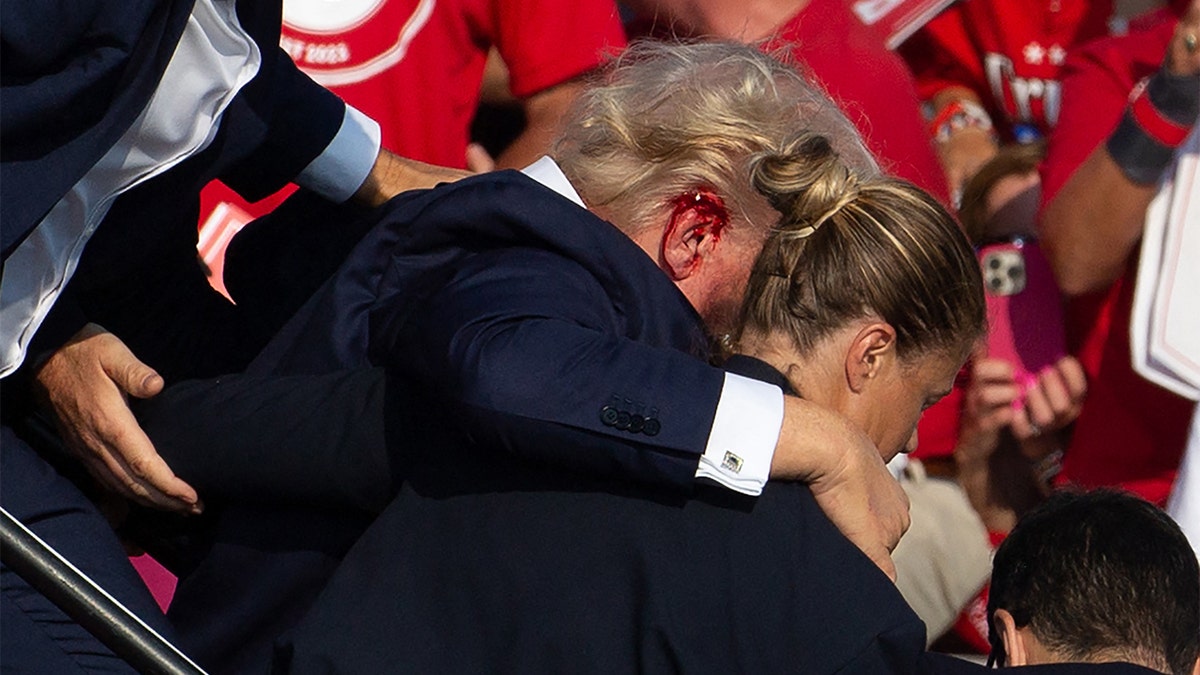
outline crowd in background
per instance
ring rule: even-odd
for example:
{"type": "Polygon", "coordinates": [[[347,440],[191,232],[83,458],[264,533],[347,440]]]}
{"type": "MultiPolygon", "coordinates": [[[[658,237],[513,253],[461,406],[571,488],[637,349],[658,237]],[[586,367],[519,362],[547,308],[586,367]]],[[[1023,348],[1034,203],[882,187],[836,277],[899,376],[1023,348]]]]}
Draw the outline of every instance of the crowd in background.
{"type": "MultiPolygon", "coordinates": [[[[1137,287],[1148,283],[1140,247],[1149,216],[1197,231],[1198,208],[1151,206],[1200,193],[1194,161],[1200,100],[1200,1],[1038,0],[967,0],[922,3],[937,14],[912,31],[869,0],[637,0],[616,4],[611,0],[377,0],[373,2],[285,0],[281,47],[302,71],[378,123],[383,148],[403,157],[476,173],[528,166],[549,152],[582,92],[632,40],[725,40],[754,45],[798,70],[839,104],[884,173],[912,182],[956,215],[981,263],[991,334],[976,343],[949,393],[923,413],[913,448],[888,464],[911,503],[911,527],[894,552],[896,584],[927,627],[927,640],[936,650],[983,655],[996,648],[995,598],[988,599],[993,554],[1023,517],[1061,489],[1117,487],[1171,512],[1192,537],[1200,533],[1200,512],[1185,511],[1181,470],[1188,447],[1200,460],[1194,379],[1169,375],[1176,386],[1145,375],[1137,363],[1148,321],[1139,312],[1137,287]]],[[[351,227],[333,243],[289,222],[286,215],[313,210],[309,185],[253,194],[206,179],[198,216],[199,258],[212,285],[241,305],[279,314],[280,321],[251,318],[239,334],[196,337],[189,355],[239,341],[262,325],[279,326],[335,268],[362,232],[351,227]],[[278,262],[276,285],[239,287],[239,275],[258,277],[265,247],[278,262]],[[262,234],[283,230],[290,241],[262,234]]],[[[244,366],[256,350],[211,365],[153,363],[158,334],[114,309],[104,325],[143,353],[170,384],[176,371],[204,377],[244,366]]],[[[137,563],[166,607],[173,583],[146,558],[137,563]]],[[[142,294],[102,275],[82,297],[142,294]]],[[[1200,316],[1196,295],[1179,292],[1173,313],[1200,316]]],[[[738,352],[737,331],[728,331],[722,349],[738,352]]],[[[229,592],[253,593],[249,577],[229,592]]],[[[1179,360],[1194,367],[1200,356],[1184,353],[1179,360]]],[[[182,616],[182,622],[203,623],[203,616],[182,616]]]]}

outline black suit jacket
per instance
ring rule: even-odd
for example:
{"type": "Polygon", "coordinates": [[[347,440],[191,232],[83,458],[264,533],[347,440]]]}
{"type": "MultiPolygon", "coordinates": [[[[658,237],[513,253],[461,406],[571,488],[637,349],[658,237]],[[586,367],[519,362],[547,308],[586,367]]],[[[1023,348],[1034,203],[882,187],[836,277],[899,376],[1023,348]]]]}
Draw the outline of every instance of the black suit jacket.
{"type": "MultiPolygon", "coordinates": [[[[805,485],[772,483],[754,500],[719,488],[702,488],[690,497],[558,471],[505,455],[442,421],[438,402],[410,394],[405,408],[432,422],[413,429],[406,482],[397,498],[351,550],[310,614],[280,650],[278,667],[295,673],[322,672],[630,672],[755,673],[915,672],[924,649],[924,628],[888,579],[825,518],[805,485]]],[[[751,360],[753,373],[786,385],[775,371],[751,360]]]]}
{"type": "MultiPolygon", "coordinates": [[[[198,191],[212,179],[220,178],[251,199],[261,198],[282,187],[323,151],[340,126],[345,108],[341,100],[303,75],[278,46],[281,2],[237,2],[238,20],[259,46],[264,58],[259,73],[231,103],[211,144],[204,151],[120,196],[89,242],[73,279],[36,336],[31,352],[57,347],[87,321],[99,323],[122,338],[143,359],[172,381],[188,376],[214,375],[242,368],[278,326],[263,326],[212,291],[196,258],[198,191]]],[[[193,0],[133,1],[91,0],[85,3],[5,3],[2,8],[3,74],[0,178],[6,192],[0,211],[5,259],[49,210],[125,132],[152,95],[186,23],[193,0]]]]}
{"type": "MultiPolygon", "coordinates": [[[[359,383],[338,380],[338,373],[374,365],[387,367],[407,390],[438,404],[437,424],[451,423],[506,455],[592,474],[660,484],[678,492],[690,490],[720,394],[724,373],[706,364],[707,338],[696,313],[649,257],[612,226],[515,171],[472,178],[431,191],[403,195],[386,205],[380,224],[365,237],[336,275],[270,344],[236,383],[288,376],[335,386],[375,386],[369,374],[359,383]]],[[[263,648],[301,613],[365,523],[355,514],[339,520],[315,512],[242,506],[225,511],[209,556],[181,582],[171,614],[200,662],[219,671],[252,666],[263,648]]],[[[241,429],[287,456],[272,464],[256,451],[249,472],[263,477],[262,467],[278,468],[294,508],[298,499],[291,486],[317,486],[320,496],[344,494],[343,486],[363,485],[365,494],[382,495],[373,508],[382,509],[408,470],[403,455],[350,464],[326,445],[307,453],[310,438],[291,439],[287,432],[312,420],[335,432],[363,419],[356,405],[378,406],[380,396],[343,395],[318,410],[311,403],[330,400],[324,391],[311,396],[300,384],[292,393],[275,388],[299,422],[266,429],[254,415],[194,439],[243,438],[241,429]],[[315,472],[307,462],[329,460],[315,472]],[[319,490],[321,477],[336,489],[319,490]]],[[[375,433],[351,426],[347,435],[401,448],[412,442],[411,429],[429,422],[396,405],[366,422],[375,433]]],[[[170,392],[151,404],[160,418],[170,418],[170,392]]],[[[147,419],[153,438],[168,457],[173,451],[147,419]]]]}
{"type": "MultiPolygon", "coordinates": [[[[404,409],[435,423],[415,428],[408,455],[409,477],[398,496],[351,550],[306,618],[277,648],[274,673],[469,673],[985,673],[984,667],[925,651],[925,628],[888,578],[831,524],[804,484],[771,482],[756,500],[715,488],[702,488],[690,497],[558,471],[484,448],[452,424],[438,425],[439,405],[411,394],[404,409]]],[[[1081,673],[1142,674],[1152,672],[1126,663],[1103,666],[1072,665],[1016,669],[1050,675],[1081,673]]],[[[735,356],[730,370],[788,387],[782,375],[763,362],[735,356]]]]}

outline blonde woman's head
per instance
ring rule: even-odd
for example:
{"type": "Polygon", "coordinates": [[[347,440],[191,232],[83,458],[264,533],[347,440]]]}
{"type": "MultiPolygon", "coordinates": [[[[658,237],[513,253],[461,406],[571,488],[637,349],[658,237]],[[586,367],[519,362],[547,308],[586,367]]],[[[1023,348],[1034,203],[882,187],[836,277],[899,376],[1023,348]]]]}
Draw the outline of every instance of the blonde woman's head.
{"type": "Polygon", "coordinates": [[[954,376],[987,326],[980,270],[973,251],[959,227],[940,204],[911,184],[892,178],[860,174],[839,161],[827,138],[812,134],[785,151],[761,153],[753,162],[752,183],[782,215],[750,275],[738,342],[742,350],[765,358],[791,375],[794,387],[803,395],[816,398],[858,419],[870,431],[875,430],[885,454],[915,443],[912,434],[921,410],[949,391],[954,376]]]}

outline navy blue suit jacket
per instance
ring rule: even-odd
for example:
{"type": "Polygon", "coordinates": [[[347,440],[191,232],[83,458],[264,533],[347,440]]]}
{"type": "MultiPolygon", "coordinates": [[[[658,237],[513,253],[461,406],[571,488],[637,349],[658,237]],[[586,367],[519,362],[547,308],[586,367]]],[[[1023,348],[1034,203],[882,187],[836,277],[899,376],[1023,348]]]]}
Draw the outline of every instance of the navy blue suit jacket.
{"type": "MultiPolygon", "coordinates": [[[[238,2],[238,18],[264,55],[260,71],[227,108],[216,136],[206,150],[120,196],[88,244],[73,279],[38,333],[32,351],[57,347],[87,321],[97,322],[124,339],[134,352],[172,381],[185,376],[214,375],[243,367],[278,326],[259,326],[255,317],[242,313],[209,288],[196,253],[199,190],[212,179],[220,178],[252,200],[279,190],[324,150],[342,123],[344,103],[301,73],[278,46],[281,2],[238,2]]],[[[3,89],[0,93],[0,177],[5,195],[0,211],[5,259],[51,208],[127,130],[153,94],[190,13],[193,0],[92,0],[86,3],[9,2],[2,6],[3,89]]]]}
{"type": "MultiPolygon", "coordinates": [[[[986,673],[985,668],[925,650],[925,627],[884,574],[832,525],[804,484],[770,482],[757,500],[712,487],[685,498],[644,486],[579,476],[497,453],[446,418],[439,403],[410,391],[401,413],[427,422],[415,426],[407,452],[408,477],[398,496],[352,548],[307,617],[277,648],[274,672],[299,674],[332,672],[649,673],[960,673],[986,673]]],[[[1074,665],[1016,669],[1044,675],[1150,673],[1140,667],[1120,664],[1105,666],[1074,665]]],[[[788,387],[781,374],[760,361],[735,356],[730,370],[788,387]]]]}
{"type": "MultiPolygon", "coordinates": [[[[708,343],[701,321],[686,299],[645,253],[611,225],[517,172],[502,172],[396,198],[380,213],[381,223],[364,238],[332,280],[317,293],[253,363],[245,376],[213,385],[221,397],[225,382],[294,376],[279,392],[297,423],[266,430],[254,415],[243,420],[242,429],[289,457],[269,466],[309,487],[322,475],[331,486],[361,486],[381,510],[408,472],[405,455],[366,452],[367,462],[351,462],[324,447],[306,453],[309,438],[293,442],[286,432],[312,418],[359,441],[372,438],[396,451],[413,443],[413,429],[428,422],[409,414],[409,406],[392,403],[375,420],[362,418],[361,404],[376,412],[387,397],[348,394],[331,401],[324,391],[310,397],[303,378],[330,385],[323,377],[373,365],[387,367],[402,392],[413,392],[438,406],[437,424],[451,423],[505,455],[585,473],[660,484],[676,492],[690,490],[721,391],[724,373],[706,363],[708,343]]],[[[359,513],[340,516],[297,509],[234,506],[224,512],[209,555],[181,582],[171,613],[187,645],[203,664],[220,671],[254,667],[273,639],[303,613],[340,557],[367,523],[359,513]]],[[[169,391],[151,404],[161,417],[173,418],[169,391]]],[[[241,437],[236,421],[218,436],[241,437]]],[[[376,386],[370,376],[349,385],[376,386]]],[[[162,438],[147,421],[156,444],[162,438]]],[[[255,465],[270,465],[257,453],[255,465]]],[[[318,490],[319,497],[343,490],[318,490]]]]}
{"type": "Polygon", "coordinates": [[[707,364],[709,342],[699,316],[649,256],[619,230],[518,172],[504,172],[476,177],[430,191],[405,194],[389,203],[381,225],[366,236],[332,281],[309,302],[253,363],[248,373],[294,374],[326,372],[372,365],[385,366],[416,391],[441,402],[450,415],[475,433],[494,437],[497,448],[559,465],[690,487],[711,426],[724,378],[722,371],[707,364]],[[628,425],[605,416],[628,417],[628,425]]]}
{"type": "MultiPolygon", "coordinates": [[[[405,454],[408,472],[401,492],[352,549],[308,616],[278,651],[277,668],[294,672],[717,673],[923,672],[924,626],[877,567],[840,534],[819,509],[806,485],[771,482],[757,500],[711,486],[686,497],[653,488],[571,474],[500,453],[444,416],[442,403],[409,391],[402,413],[427,422],[414,426],[405,454]]],[[[757,368],[741,371],[786,386],[780,374],[758,361],[746,361],[757,368]]]]}

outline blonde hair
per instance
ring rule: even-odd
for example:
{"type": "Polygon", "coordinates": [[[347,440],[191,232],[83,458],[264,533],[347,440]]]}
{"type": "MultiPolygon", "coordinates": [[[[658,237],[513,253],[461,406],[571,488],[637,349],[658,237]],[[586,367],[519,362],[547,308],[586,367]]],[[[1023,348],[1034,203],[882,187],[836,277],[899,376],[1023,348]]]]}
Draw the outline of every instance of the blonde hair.
{"type": "Polygon", "coordinates": [[[634,43],[604,71],[603,79],[580,97],[552,154],[590,208],[601,207],[614,223],[631,234],[655,224],[656,211],[683,193],[699,187],[711,189],[721,196],[730,214],[754,224],[761,233],[775,223],[754,223],[751,205],[762,200],[750,180],[750,165],[759,153],[784,151],[800,135],[815,132],[828,136],[844,157],[863,173],[874,173],[876,165],[853,127],[829,98],[792,68],[750,46],[735,43],[642,41],[634,43]]]}
{"type": "Polygon", "coordinates": [[[763,153],[754,158],[751,173],[754,185],[783,216],[768,240],[752,272],[742,316],[742,332],[764,334],[784,330],[802,352],[811,350],[821,338],[857,318],[879,316],[897,331],[897,350],[902,358],[939,351],[966,357],[968,349],[987,329],[981,272],[972,249],[959,227],[941,205],[917,187],[901,180],[877,176],[863,176],[839,161],[827,138],[811,133],[785,152],[763,153]]]}

